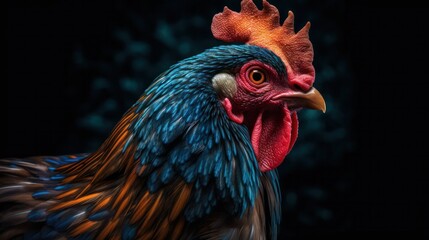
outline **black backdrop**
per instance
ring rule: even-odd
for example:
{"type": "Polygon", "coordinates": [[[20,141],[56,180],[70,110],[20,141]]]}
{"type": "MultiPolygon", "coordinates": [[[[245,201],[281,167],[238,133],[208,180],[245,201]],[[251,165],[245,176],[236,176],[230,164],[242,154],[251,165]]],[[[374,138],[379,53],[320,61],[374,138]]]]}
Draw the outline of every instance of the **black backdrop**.
{"type": "MultiPolygon", "coordinates": [[[[292,153],[279,169],[283,194],[283,218],[280,237],[290,239],[325,236],[334,237],[408,237],[428,235],[428,177],[426,125],[426,75],[428,50],[425,36],[425,9],[409,8],[376,8],[366,4],[346,4],[339,0],[321,1],[272,1],[285,14],[290,8],[295,12],[297,28],[308,20],[312,21],[311,38],[315,48],[316,84],[326,98],[329,110],[325,115],[309,111],[301,113],[300,137],[292,153]]],[[[195,0],[138,2],[102,1],[75,1],[20,2],[12,1],[8,2],[7,35],[7,91],[6,106],[2,115],[6,120],[4,135],[6,139],[2,147],[0,157],[23,157],[37,155],[54,155],[93,151],[108,135],[114,124],[156,76],[177,61],[222,43],[211,38],[209,25],[213,14],[219,12],[226,3],[233,9],[238,10],[239,1],[216,1],[210,4],[195,0]]]]}

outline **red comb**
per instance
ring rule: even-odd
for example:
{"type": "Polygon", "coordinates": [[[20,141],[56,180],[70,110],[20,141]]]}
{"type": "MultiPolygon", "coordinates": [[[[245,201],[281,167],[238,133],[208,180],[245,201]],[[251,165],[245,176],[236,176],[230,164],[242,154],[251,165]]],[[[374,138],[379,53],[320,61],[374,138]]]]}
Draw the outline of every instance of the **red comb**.
{"type": "Polygon", "coordinates": [[[213,18],[211,28],[213,34],[215,38],[228,42],[240,42],[263,47],[269,49],[279,56],[288,68],[288,74],[297,75],[305,74],[311,76],[314,82],[314,68],[312,64],[313,58],[313,49],[308,34],[310,26],[309,22],[296,34],[294,30],[294,15],[290,10],[287,17],[281,26],[279,22],[279,12],[276,7],[263,0],[263,9],[259,10],[252,0],[241,0],[241,12],[235,12],[225,7],[222,13],[216,14],[213,18]]]}

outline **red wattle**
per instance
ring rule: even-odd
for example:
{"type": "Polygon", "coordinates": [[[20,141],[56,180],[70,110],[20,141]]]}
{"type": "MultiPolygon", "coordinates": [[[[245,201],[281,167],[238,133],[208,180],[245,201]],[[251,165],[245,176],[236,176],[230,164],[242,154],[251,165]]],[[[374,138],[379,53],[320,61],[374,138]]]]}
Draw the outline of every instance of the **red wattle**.
{"type": "Polygon", "coordinates": [[[229,99],[227,98],[226,98],[221,102],[229,118],[233,121],[239,124],[242,124],[244,120],[244,115],[241,113],[234,113],[232,107],[232,105],[229,99]]]}
{"type": "Polygon", "coordinates": [[[292,113],[292,115],[286,106],[279,109],[262,111],[258,114],[251,133],[251,140],[254,151],[259,163],[260,171],[269,171],[279,166],[290,151],[296,140],[298,132],[298,121],[296,112],[292,113]]]}

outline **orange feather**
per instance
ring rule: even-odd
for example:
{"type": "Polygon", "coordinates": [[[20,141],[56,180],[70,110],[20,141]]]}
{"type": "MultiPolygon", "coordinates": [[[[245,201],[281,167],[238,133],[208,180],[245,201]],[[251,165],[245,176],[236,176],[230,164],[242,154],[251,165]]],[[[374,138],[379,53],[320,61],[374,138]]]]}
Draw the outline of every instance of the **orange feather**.
{"type": "Polygon", "coordinates": [[[76,199],[60,203],[48,210],[51,211],[56,211],[62,209],[67,208],[80,204],[84,203],[92,199],[94,199],[98,197],[102,193],[94,193],[76,199]]]}
{"type": "Polygon", "coordinates": [[[107,206],[107,205],[110,201],[111,200],[111,196],[109,196],[96,203],[94,208],[93,208],[92,212],[96,212],[107,206]]]}
{"type": "Polygon", "coordinates": [[[84,222],[78,225],[76,228],[71,231],[71,236],[75,237],[79,235],[89,231],[91,229],[97,228],[100,223],[101,222],[96,222],[87,220],[87,221],[84,222]]]}
{"type": "Polygon", "coordinates": [[[80,188],[75,188],[60,194],[55,197],[56,199],[60,199],[68,197],[76,193],[79,189],[80,188]]]}
{"type": "Polygon", "coordinates": [[[173,207],[169,216],[169,220],[172,221],[178,217],[179,215],[183,210],[189,199],[191,192],[191,187],[188,185],[186,185],[182,188],[175,188],[178,189],[182,189],[182,192],[180,192],[173,207]]]}

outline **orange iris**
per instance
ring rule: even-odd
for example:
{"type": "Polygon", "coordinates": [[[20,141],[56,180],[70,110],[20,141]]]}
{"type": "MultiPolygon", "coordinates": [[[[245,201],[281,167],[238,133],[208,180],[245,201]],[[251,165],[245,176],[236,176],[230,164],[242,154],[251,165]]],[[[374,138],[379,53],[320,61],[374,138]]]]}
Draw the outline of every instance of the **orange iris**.
{"type": "Polygon", "coordinates": [[[256,69],[249,71],[249,78],[252,82],[253,83],[258,85],[264,82],[265,80],[265,73],[260,70],[256,69]]]}

